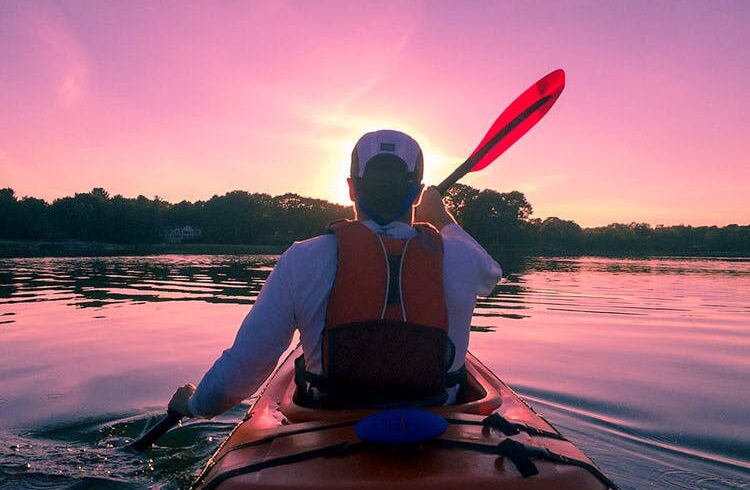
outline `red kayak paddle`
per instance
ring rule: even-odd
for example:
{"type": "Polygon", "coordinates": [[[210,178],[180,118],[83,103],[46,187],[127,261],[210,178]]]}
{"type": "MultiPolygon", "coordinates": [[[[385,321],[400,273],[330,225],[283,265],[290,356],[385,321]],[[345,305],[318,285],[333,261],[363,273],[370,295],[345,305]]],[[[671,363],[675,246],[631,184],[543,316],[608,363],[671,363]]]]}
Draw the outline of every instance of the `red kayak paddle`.
{"type": "Polygon", "coordinates": [[[527,132],[546,114],[561,94],[565,86],[565,74],[562,69],[558,69],[543,77],[514,100],[498,117],[479,144],[466,161],[462,164],[449,176],[436,187],[443,195],[454,184],[467,173],[484,169],[527,132]]]}

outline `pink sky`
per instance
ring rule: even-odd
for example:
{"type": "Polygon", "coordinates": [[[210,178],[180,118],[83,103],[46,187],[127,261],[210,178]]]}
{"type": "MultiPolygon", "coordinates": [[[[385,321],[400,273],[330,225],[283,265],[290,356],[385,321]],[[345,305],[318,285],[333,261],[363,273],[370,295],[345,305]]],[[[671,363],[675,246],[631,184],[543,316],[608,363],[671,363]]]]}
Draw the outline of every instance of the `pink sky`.
{"type": "Polygon", "coordinates": [[[235,189],[278,194],[288,191],[346,203],[345,179],[352,145],[363,132],[385,126],[406,131],[419,140],[426,153],[426,183],[437,183],[468,155],[500,112],[535,80],[557,67],[567,70],[567,88],[550,114],[491,166],[463,181],[478,188],[524,191],[539,218],[558,216],[588,226],[641,220],[654,224],[750,224],[750,92],[743,83],[750,78],[750,1],[584,2],[245,2],[54,2],[11,0],[0,3],[0,186],[48,200],[102,186],[112,194],[160,196],[170,201],[205,199],[235,189]]]}

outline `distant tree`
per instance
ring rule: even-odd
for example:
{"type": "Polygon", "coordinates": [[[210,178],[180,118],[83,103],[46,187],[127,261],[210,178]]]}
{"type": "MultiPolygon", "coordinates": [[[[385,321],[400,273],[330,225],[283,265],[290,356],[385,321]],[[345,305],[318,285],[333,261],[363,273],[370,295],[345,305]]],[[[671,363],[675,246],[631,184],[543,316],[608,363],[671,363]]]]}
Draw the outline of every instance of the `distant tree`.
{"type": "Polygon", "coordinates": [[[446,205],[455,218],[462,223],[464,210],[467,204],[475,200],[479,195],[480,191],[477,189],[467,185],[456,183],[447,192],[444,198],[446,205]]]}
{"type": "Polygon", "coordinates": [[[322,200],[304,197],[290,193],[273,198],[274,214],[276,218],[274,222],[276,228],[275,233],[277,240],[281,242],[305,239],[323,232],[327,224],[338,219],[351,217],[352,213],[350,207],[338,205],[322,200]]]}
{"type": "Polygon", "coordinates": [[[204,205],[204,201],[198,201],[194,203],[184,200],[169,207],[167,210],[165,218],[165,224],[170,226],[197,225],[200,223],[204,205]]]}
{"type": "Polygon", "coordinates": [[[45,201],[31,197],[24,197],[19,200],[16,196],[14,190],[10,188],[0,189],[0,239],[34,239],[45,238],[48,234],[47,209],[48,205],[45,201]]]}
{"type": "Polygon", "coordinates": [[[90,193],[77,193],[73,196],[54,200],[50,208],[50,218],[53,225],[65,237],[83,240],[101,240],[106,236],[107,220],[107,210],[109,202],[109,195],[101,188],[94,188],[90,193]]]}
{"type": "Polygon", "coordinates": [[[553,248],[566,251],[579,251],[582,244],[583,231],[577,223],[555,217],[549,217],[541,222],[538,229],[540,244],[546,248],[553,248]]]}
{"type": "Polygon", "coordinates": [[[0,239],[9,239],[16,238],[16,234],[18,225],[17,210],[17,200],[14,189],[9,188],[2,188],[0,191],[0,239]]]}
{"type": "Polygon", "coordinates": [[[49,232],[48,215],[47,217],[48,205],[44,200],[31,197],[23,197],[16,205],[18,225],[16,234],[16,238],[21,239],[37,239],[46,238],[49,232]]]}
{"type": "Polygon", "coordinates": [[[98,187],[97,188],[93,188],[91,192],[90,193],[93,198],[98,200],[101,201],[105,202],[109,200],[109,194],[104,188],[98,187]]]}
{"type": "Polygon", "coordinates": [[[231,191],[222,196],[214,196],[203,205],[200,213],[201,217],[200,224],[203,228],[204,234],[204,239],[218,243],[258,243],[266,240],[269,215],[266,211],[271,196],[263,194],[251,194],[244,191],[231,191]]]}
{"type": "Polygon", "coordinates": [[[154,243],[162,240],[162,228],[166,220],[166,215],[171,205],[158,198],[151,200],[142,195],[134,199],[117,195],[109,200],[106,216],[106,223],[101,240],[117,243],[154,243]]]}
{"type": "MultiPolygon", "coordinates": [[[[533,211],[532,206],[521,192],[500,193],[489,189],[485,189],[477,194],[474,198],[463,204],[460,215],[462,225],[481,242],[491,247],[517,247],[523,244],[523,234],[524,224],[530,217],[533,211]]],[[[468,191],[466,195],[472,195],[468,191]]]]}

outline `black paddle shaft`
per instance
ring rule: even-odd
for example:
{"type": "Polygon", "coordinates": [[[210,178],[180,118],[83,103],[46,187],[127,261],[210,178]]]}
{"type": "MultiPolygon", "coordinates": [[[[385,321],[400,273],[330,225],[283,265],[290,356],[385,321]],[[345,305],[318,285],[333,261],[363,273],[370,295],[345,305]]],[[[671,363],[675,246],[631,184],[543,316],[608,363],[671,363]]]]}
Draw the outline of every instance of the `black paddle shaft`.
{"type": "Polygon", "coordinates": [[[130,446],[133,449],[138,452],[142,452],[150,448],[156,440],[157,440],[173,427],[180,422],[182,416],[176,412],[168,411],[166,416],[155,426],[142,436],[134,441],[130,446]]]}
{"type": "Polygon", "coordinates": [[[453,172],[439,184],[436,186],[441,195],[444,195],[455,183],[469,172],[479,160],[480,160],[506,136],[531,115],[551,100],[551,96],[547,96],[538,100],[537,102],[530,106],[505,126],[496,134],[478,151],[471,156],[453,172]]]}

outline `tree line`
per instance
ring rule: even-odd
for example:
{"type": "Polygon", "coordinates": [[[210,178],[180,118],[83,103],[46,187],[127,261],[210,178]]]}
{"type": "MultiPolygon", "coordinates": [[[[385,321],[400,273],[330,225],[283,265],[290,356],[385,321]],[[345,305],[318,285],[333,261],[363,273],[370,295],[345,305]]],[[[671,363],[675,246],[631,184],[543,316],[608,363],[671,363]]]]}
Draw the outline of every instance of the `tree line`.
{"type": "Polygon", "coordinates": [[[49,239],[68,239],[126,244],[159,243],[164,241],[165,231],[171,227],[187,225],[201,229],[201,242],[223,244],[286,244],[316,235],[331,221],[351,214],[350,208],[322,200],[309,198],[290,193],[278,196],[240,191],[232,191],[205,201],[170,203],[158,197],[151,199],[141,195],[136,198],[127,198],[120,195],[111,196],[102,188],[95,188],[90,192],[56,199],[50,204],[40,199],[29,197],[18,199],[12,189],[0,189],[0,239],[32,240],[49,239]]]}
{"type": "Polygon", "coordinates": [[[750,256],[750,225],[706,226],[652,226],[646,223],[615,223],[599,227],[583,228],[573,221],[554,217],[542,219],[532,217],[533,208],[522,193],[517,191],[502,193],[487,189],[481,191],[467,185],[457,184],[448,192],[447,201],[459,223],[483,245],[494,250],[510,249],[525,250],[546,254],[590,254],[594,255],[623,254],[646,255],[652,254],[699,255],[722,254],[750,256]]]}
{"type": "MultiPolygon", "coordinates": [[[[34,197],[18,198],[12,188],[0,189],[0,240],[45,240],[68,239],[126,244],[159,243],[164,241],[166,228],[189,225],[201,230],[200,242],[223,244],[285,245],[320,234],[327,224],[337,219],[353,217],[351,207],[289,193],[277,196],[236,190],[204,201],[171,203],[159,198],[111,196],[102,188],[57,199],[50,203],[34,197]]],[[[457,184],[447,193],[446,202],[460,224],[483,245],[493,251],[512,250],[556,254],[717,254],[750,255],[750,226],[652,226],[646,223],[612,224],[603,227],[583,228],[573,221],[552,217],[541,219],[532,217],[533,209],[523,193],[516,191],[503,193],[488,189],[480,190],[467,185],[457,184]]]]}

